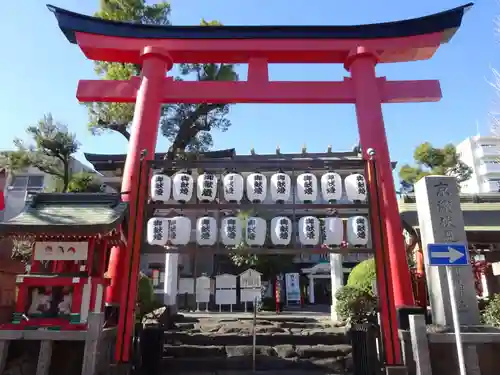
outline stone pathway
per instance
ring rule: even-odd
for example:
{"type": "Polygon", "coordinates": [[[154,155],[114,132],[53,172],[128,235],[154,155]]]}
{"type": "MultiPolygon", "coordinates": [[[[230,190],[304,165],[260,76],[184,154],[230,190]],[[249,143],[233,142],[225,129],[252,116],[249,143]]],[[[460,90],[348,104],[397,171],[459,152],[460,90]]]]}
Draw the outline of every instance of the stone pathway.
{"type": "MultiPolygon", "coordinates": [[[[258,317],[256,328],[256,362],[258,370],[286,370],[319,371],[323,373],[349,373],[352,368],[351,349],[343,327],[336,326],[323,319],[275,316],[271,317],[258,317]]],[[[243,371],[252,369],[253,319],[219,317],[203,318],[186,317],[184,321],[176,324],[176,328],[166,332],[165,364],[171,371],[174,367],[177,371],[194,371],[201,369],[213,372],[233,370],[243,371]]]]}

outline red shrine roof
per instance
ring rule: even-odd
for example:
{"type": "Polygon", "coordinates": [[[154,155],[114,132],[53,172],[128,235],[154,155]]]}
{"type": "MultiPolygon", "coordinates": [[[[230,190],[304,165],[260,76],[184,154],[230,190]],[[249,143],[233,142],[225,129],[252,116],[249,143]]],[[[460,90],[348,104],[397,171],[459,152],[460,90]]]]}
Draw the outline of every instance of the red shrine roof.
{"type": "Polygon", "coordinates": [[[128,203],[122,202],[119,194],[91,193],[41,193],[34,196],[32,200],[20,214],[9,220],[0,223],[0,236],[18,235],[22,234],[55,236],[63,234],[70,235],[87,235],[106,234],[113,230],[118,228],[119,224],[124,220],[128,211],[128,203]]]}

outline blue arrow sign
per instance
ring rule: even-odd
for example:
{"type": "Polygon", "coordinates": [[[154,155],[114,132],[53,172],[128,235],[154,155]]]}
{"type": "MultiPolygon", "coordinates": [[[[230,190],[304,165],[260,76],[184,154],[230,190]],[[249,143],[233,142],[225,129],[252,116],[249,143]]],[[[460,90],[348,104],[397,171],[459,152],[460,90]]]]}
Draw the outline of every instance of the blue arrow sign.
{"type": "Polygon", "coordinates": [[[429,266],[465,266],[469,264],[469,253],[467,245],[461,244],[452,243],[450,244],[429,244],[427,248],[428,252],[429,266]]]}

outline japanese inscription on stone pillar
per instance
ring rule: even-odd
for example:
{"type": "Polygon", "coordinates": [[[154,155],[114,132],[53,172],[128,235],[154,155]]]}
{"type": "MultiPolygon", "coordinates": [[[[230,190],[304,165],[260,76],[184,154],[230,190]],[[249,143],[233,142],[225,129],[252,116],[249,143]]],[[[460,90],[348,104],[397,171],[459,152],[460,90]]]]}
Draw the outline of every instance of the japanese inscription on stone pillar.
{"type": "MultiPolygon", "coordinates": [[[[427,245],[431,243],[467,243],[463,217],[460,204],[459,189],[455,178],[446,176],[427,176],[418,181],[415,185],[415,192],[419,225],[423,249],[427,249],[427,245]]],[[[450,301],[445,269],[441,267],[428,267],[428,252],[424,251],[426,267],[426,276],[429,293],[433,319],[433,323],[441,325],[452,326],[452,319],[450,301]]],[[[453,276],[461,325],[470,325],[479,324],[479,313],[474,285],[474,280],[471,265],[467,266],[455,267],[453,276]]]]}

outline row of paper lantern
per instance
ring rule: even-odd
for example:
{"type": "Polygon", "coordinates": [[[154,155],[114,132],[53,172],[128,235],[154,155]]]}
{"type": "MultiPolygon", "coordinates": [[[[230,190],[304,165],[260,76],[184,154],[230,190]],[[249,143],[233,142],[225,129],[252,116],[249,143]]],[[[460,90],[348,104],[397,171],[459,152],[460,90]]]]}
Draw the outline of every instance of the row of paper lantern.
{"type": "MultiPolygon", "coordinates": [[[[243,238],[248,246],[263,246],[265,242],[268,228],[267,223],[262,217],[248,217],[245,224],[237,217],[231,216],[222,219],[219,233],[222,244],[228,246],[235,246],[240,244],[243,238]]],[[[344,225],[342,219],[337,217],[325,217],[323,228],[318,217],[308,216],[300,218],[298,225],[299,240],[302,245],[313,246],[321,243],[330,246],[340,246],[344,240],[344,225]]],[[[192,227],[191,220],[183,215],[172,218],[151,218],[147,224],[147,242],[152,245],[186,245],[190,242],[192,227]]],[[[347,242],[353,246],[367,246],[369,239],[369,229],[367,217],[355,216],[347,219],[347,242]]],[[[274,245],[286,246],[291,243],[294,232],[290,218],[282,216],[271,219],[269,228],[271,240],[274,245]]],[[[214,246],[218,239],[218,231],[217,220],[213,217],[206,216],[196,219],[196,242],[201,246],[214,246]]]]}
{"type": "MultiPolygon", "coordinates": [[[[235,173],[228,173],[222,179],[222,187],[224,199],[229,202],[240,203],[246,190],[247,199],[254,203],[261,203],[266,199],[268,188],[267,177],[260,173],[251,173],[246,179],[246,185],[242,175],[235,173]]],[[[152,177],[150,194],[153,201],[169,202],[171,195],[176,202],[187,202],[191,200],[194,189],[194,180],[192,176],[186,173],[177,173],[172,178],[163,174],[156,174],[152,177]]],[[[298,175],[296,183],[296,197],[298,202],[315,202],[318,196],[318,178],[311,172],[298,175]]],[[[285,202],[289,200],[292,192],[292,184],[291,177],[285,173],[279,172],[270,176],[269,187],[272,202],[285,202]]],[[[323,199],[331,203],[341,199],[342,195],[342,177],[336,172],[327,172],[321,176],[319,185],[323,199]]],[[[216,175],[208,173],[203,173],[197,177],[196,192],[198,199],[203,202],[213,202],[217,196],[218,179],[216,175]]],[[[367,190],[365,178],[360,174],[352,174],[344,178],[345,191],[348,199],[352,201],[365,201],[367,196],[367,190]]]]}

